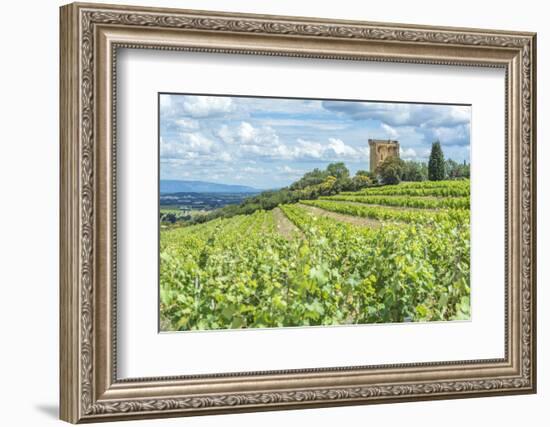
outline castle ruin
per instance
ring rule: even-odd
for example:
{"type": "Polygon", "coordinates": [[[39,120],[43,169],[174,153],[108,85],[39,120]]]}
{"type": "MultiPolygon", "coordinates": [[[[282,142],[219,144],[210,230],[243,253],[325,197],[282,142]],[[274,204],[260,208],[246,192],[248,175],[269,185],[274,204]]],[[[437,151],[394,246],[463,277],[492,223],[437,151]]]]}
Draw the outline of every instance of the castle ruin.
{"type": "Polygon", "coordinates": [[[399,150],[400,146],[398,140],[387,140],[369,139],[370,155],[370,172],[375,172],[377,167],[386,159],[389,157],[395,157],[399,158],[400,156],[399,150]]]}

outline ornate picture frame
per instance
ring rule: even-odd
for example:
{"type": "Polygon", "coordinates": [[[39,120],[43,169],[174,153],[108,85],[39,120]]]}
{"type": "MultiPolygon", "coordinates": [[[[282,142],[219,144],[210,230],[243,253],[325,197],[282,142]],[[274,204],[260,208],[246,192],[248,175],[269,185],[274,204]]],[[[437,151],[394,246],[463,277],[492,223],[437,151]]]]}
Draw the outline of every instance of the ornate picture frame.
{"type": "Polygon", "coordinates": [[[61,151],[60,258],[60,418],[71,423],[270,410],[532,393],[536,390],[536,35],[532,33],[345,21],[77,3],[61,7],[60,120],[61,151]],[[327,368],[178,377],[117,379],[116,290],[116,109],[116,55],[119,48],[165,50],[407,63],[494,67],[505,69],[506,139],[505,194],[505,357],[501,359],[327,368]]]}

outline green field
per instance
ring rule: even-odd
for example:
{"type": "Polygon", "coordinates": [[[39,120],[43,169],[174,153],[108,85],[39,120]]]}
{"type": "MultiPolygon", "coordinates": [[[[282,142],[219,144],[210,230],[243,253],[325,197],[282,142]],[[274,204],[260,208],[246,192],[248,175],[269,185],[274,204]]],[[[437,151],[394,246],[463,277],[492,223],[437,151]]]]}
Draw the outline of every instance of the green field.
{"type": "Polygon", "coordinates": [[[160,232],[160,313],[162,330],[182,330],[351,324],[468,319],[470,315],[470,241],[469,180],[408,183],[375,187],[284,205],[269,211],[259,210],[252,214],[216,219],[201,224],[168,228],[160,232]]]}

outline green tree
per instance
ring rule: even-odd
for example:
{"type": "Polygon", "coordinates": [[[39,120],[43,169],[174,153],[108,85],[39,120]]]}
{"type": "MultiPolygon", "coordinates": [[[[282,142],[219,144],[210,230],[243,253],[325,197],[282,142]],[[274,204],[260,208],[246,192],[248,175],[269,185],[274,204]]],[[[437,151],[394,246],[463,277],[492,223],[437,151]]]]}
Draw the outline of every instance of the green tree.
{"type": "Polygon", "coordinates": [[[464,162],[460,167],[460,178],[470,178],[470,164],[466,164],[465,160],[464,162]]]}
{"type": "Polygon", "coordinates": [[[445,179],[445,161],[442,149],[439,141],[437,141],[432,144],[431,152],[428,164],[428,179],[431,181],[439,181],[445,179]]]}
{"type": "Polygon", "coordinates": [[[469,178],[470,174],[470,165],[465,161],[461,164],[451,159],[447,159],[445,163],[446,173],[446,177],[450,179],[465,178],[469,178]]]}
{"type": "Polygon", "coordinates": [[[339,162],[335,163],[332,163],[327,166],[326,171],[327,172],[329,176],[333,176],[334,177],[338,180],[344,179],[349,177],[350,174],[348,169],[343,162],[339,162]]]}
{"type": "Polygon", "coordinates": [[[404,161],[396,157],[392,156],[385,159],[377,168],[377,172],[380,176],[383,184],[389,185],[398,184],[402,179],[404,171],[404,161]]]}
{"type": "Polygon", "coordinates": [[[297,181],[290,185],[290,189],[293,190],[303,189],[309,186],[321,184],[330,174],[325,171],[321,170],[317,168],[307,173],[301,178],[297,181]]]}
{"type": "Polygon", "coordinates": [[[354,179],[357,178],[367,177],[370,181],[369,185],[376,184],[378,181],[376,172],[373,172],[365,170],[358,170],[355,175],[354,179]]]}
{"type": "Polygon", "coordinates": [[[323,195],[330,195],[336,192],[335,189],[336,184],[337,186],[337,178],[331,175],[332,176],[328,176],[324,182],[320,184],[320,193],[323,195]]]}
{"type": "Polygon", "coordinates": [[[370,186],[372,185],[372,181],[368,175],[362,174],[357,174],[352,178],[351,182],[351,186],[350,190],[353,191],[357,191],[370,186]]]}
{"type": "Polygon", "coordinates": [[[445,162],[445,177],[446,179],[450,179],[455,178],[458,171],[458,163],[451,159],[447,159],[445,162]]]}
{"type": "Polygon", "coordinates": [[[427,169],[425,164],[420,162],[412,161],[406,161],[404,164],[404,172],[402,177],[403,181],[423,181],[427,179],[427,169]]]}

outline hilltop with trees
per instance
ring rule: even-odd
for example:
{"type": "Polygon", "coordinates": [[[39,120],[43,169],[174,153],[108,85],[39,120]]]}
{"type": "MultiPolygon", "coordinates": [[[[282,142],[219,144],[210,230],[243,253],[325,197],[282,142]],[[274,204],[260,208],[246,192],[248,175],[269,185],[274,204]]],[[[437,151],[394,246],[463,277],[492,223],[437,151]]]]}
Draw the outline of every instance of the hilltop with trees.
{"type": "Polygon", "coordinates": [[[250,214],[258,210],[270,210],[282,204],[296,203],[300,200],[307,200],[316,199],[321,196],[328,196],[344,191],[357,191],[375,184],[376,180],[369,172],[362,170],[357,171],[355,175],[351,176],[350,172],[343,162],[336,162],[328,165],[324,170],[317,168],[305,174],[289,186],[278,190],[270,190],[248,198],[238,205],[229,205],[211,212],[205,215],[195,217],[192,222],[204,222],[220,217],[226,218],[242,214],[250,214]]]}
{"type": "Polygon", "coordinates": [[[228,205],[205,214],[194,216],[190,222],[205,222],[219,217],[227,218],[242,214],[250,214],[260,210],[270,210],[280,205],[296,203],[302,200],[313,200],[323,196],[333,195],[346,191],[358,191],[367,187],[398,184],[403,181],[417,181],[469,178],[470,167],[467,163],[460,164],[450,159],[445,161],[440,143],[436,141],[432,145],[429,163],[402,160],[397,157],[389,157],[381,163],[374,174],[364,170],[359,170],[352,176],[349,170],[343,162],[330,163],[325,169],[315,168],[287,187],[276,190],[270,190],[247,198],[238,205],[228,205]]]}
{"type": "Polygon", "coordinates": [[[389,157],[381,163],[377,169],[376,174],[379,179],[379,184],[388,185],[392,185],[397,184],[402,181],[438,181],[448,179],[470,178],[470,165],[464,162],[462,164],[450,159],[445,160],[440,141],[435,141],[432,146],[428,164],[422,162],[412,161],[405,161],[395,157],[389,157]]]}

